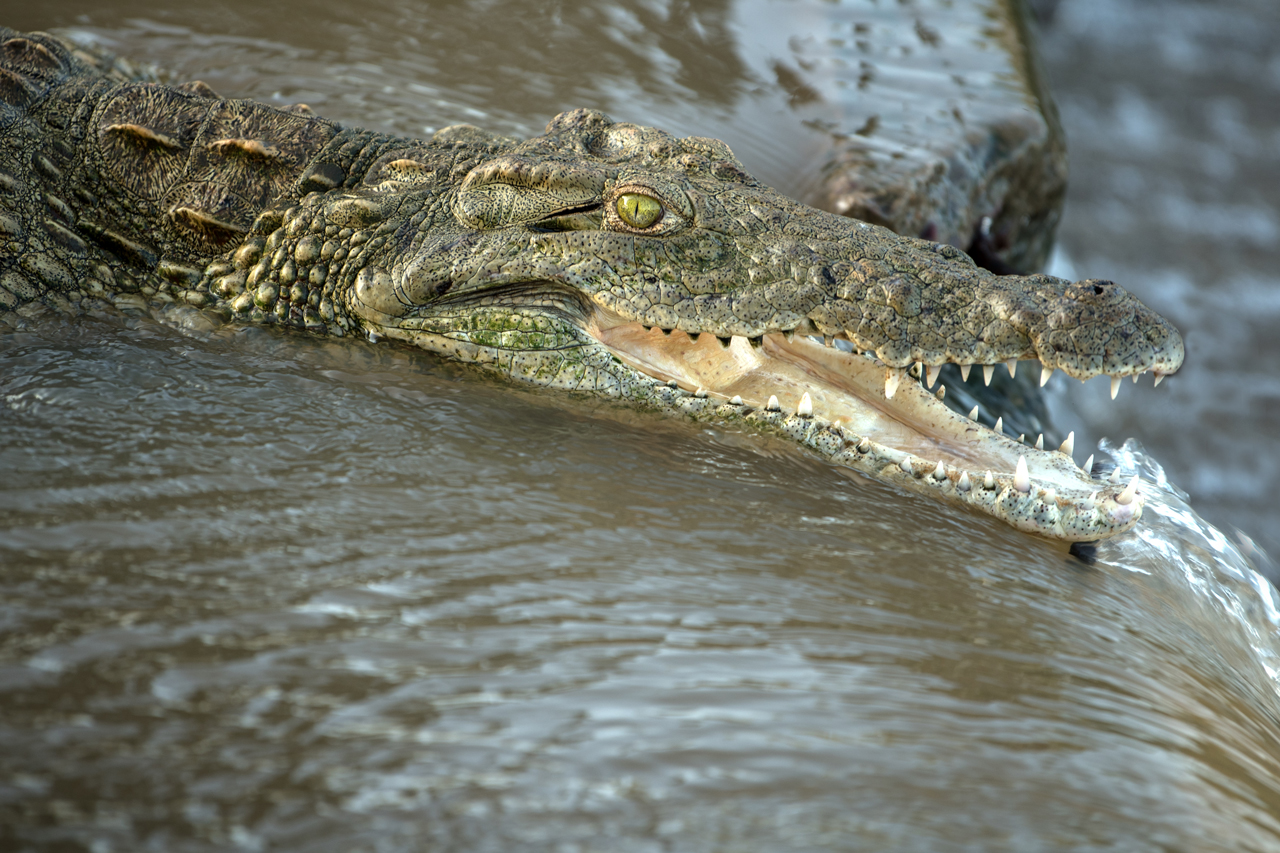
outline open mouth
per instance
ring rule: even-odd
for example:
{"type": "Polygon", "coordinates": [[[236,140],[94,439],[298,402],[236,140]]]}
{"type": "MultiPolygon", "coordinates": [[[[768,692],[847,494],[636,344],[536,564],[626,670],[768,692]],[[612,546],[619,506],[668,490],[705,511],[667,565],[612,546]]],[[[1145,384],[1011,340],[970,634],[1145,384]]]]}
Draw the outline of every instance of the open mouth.
{"type": "MultiPolygon", "coordinates": [[[[749,426],[800,443],[829,461],[886,482],[978,509],[1022,530],[1051,539],[1086,542],[1109,537],[1132,527],[1141,515],[1143,500],[1138,480],[1094,479],[1091,458],[1078,467],[1071,436],[1057,448],[1045,447],[1043,437],[1015,439],[979,422],[977,408],[966,417],[940,402],[945,389],[934,388],[942,365],[895,366],[868,352],[859,352],[843,333],[828,335],[809,318],[791,328],[748,336],[650,326],[601,304],[601,299],[549,281],[528,281],[443,296],[423,309],[388,276],[361,273],[351,302],[370,328],[460,360],[491,365],[508,374],[553,387],[585,388],[663,406],[692,416],[749,426]],[[613,370],[621,361],[626,377],[613,370]]],[[[1155,325],[1154,342],[1137,321],[1113,333],[1120,357],[1103,347],[1097,360],[1061,368],[1080,379],[1109,370],[1125,376],[1153,372],[1157,381],[1181,365],[1181,339],[1155,325]],[[1146,354],[1128,355],[1144,345],[1146,354]]],[[[1015,370],[1018,362],[988,346],[1000,362],[961,365],[961,372],[980,369],[989,384],[996,368],[1015,370]]],[[[1041,361],[1041,385],[1054,372],[1041,361]]],[[[1121,378],[1112,374],[1113,395],[1121,378]]]]}
{"type": "MultiPolygon", "coordinates": [[[[855,352],[847,340],[825,338],[814,329],[764,335],[754,339],[669,331],[630,322],[597,307],[585,330],[627,365],[667,386],[689,408],[767,425],[815,449],[832,461],[917,490],[924,491],[996,514],[1021,529],[1053,538],[1082,542],[1110,536],[1130,527],[1140,517],[1143,500],[1137,480],[1124,484],[1091,478],[1092,456],[1082,468],[1074,462],[1072,436],[1058,448],[1044,448],[1042,436],[1024,443],[986,426],[947,407],[938,398],[946,389],[928,390],[937,380],[937,369],[918,364],[909,371],[888,367],[873,356],[855,352]]],[[[974,365],[989,377],[995,365],[974,365]]]]}

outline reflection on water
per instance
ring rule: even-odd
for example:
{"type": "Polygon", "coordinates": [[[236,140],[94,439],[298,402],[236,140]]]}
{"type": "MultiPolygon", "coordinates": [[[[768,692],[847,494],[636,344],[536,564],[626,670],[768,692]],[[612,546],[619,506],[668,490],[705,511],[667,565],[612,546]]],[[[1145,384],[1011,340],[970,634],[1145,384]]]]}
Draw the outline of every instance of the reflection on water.
{"type": "MultiPolygon", "coordinates": [[[[404,349],[242,328],[197,334],[140,321],[128,328],[85,321],[0,337],[0,849],[27,850],[1050,850],[1266,850],[1280,847],[1276,604],[1230,543],[1192,514],[1154,460],[1129,447],[1114,452],[1124,474],[1142,468],[1156,491],[1140,534],[1102,545],[1092,567],[997,523],[840,474],[785,445],[561,395],[533,393],[404,349]]],[[[79,22],[72,4],[53,22],[159,49],[157,60],[232,91],[304,101],[340,92],[321,112],[414,127],[452,111],[507,130],[528,119],[498,112],[443,51],[465,54],[490,36],[471,19],[474,42],[428,46],[432,25],[406,5],[316,6],[288,40],[280,16],[244,3],[185,10],[122,5],[79,22]],[[360,80],[392,84],[395,69],[412,68],[431,93],[357,85],[360,80]]],[[[597,62],[639,55],[662,72],[635,75],[635,93],[698,90],[714,112],[719,84],[699,77],[737,68],[722,33],[729,6],[690,7],[665,30],[649,4],[601,6],[617,17],[597,62]],[[709,46],[688,81],[654,62],[678,52],[679,25],[709,46]]],[[[581,31],[585,14],[568,5],[519,20],[546,41],[509,39],[510,80],[547,88],[527,97],[543,116],[563,106],[550,62],[554,14],[581,31]]]]}

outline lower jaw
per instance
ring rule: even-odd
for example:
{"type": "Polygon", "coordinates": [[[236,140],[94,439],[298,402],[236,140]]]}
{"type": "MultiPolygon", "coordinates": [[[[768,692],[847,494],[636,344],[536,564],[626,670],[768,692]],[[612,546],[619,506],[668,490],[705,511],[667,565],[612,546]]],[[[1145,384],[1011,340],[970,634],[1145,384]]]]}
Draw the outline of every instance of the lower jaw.
{"type": "MultiPolygon", "coordinates": [[[[950,410],[912,378],[903,378],[891,397],[885,394],[886,368],[872,359],[823,346],[799,336],[765,335],[758,348],[739,336],[724,348],[714,335],[704,334],[693,340],[683,332],[664,333],[596,311],[582,329],[638,376],[653,379],[645,398],[696,418],[739,423],[801,443],[832,463],[917,492],[983,511],[1027,533],[1063,541],[1094,541],[1121,533],[1137,523],[1144,503],[1135,486],[1094,480],[1065,452],[1036,450],[950,410]],[[807,393],[811,411],[799,405],[807,393]]],[[[458,360],[515,368],[515,360],[461,337],[405,327],[384,327],[384,334],[458,360]]],[[[583,389],[572,380],[506,371],[519,378],[554,387],[583,389]]],[[[596,383],[599,392],[629,395],[620,384],[596,383]]]]}
{"type": "Polygon", "coordinates": [[[831,461],[917,491],[978,508],[1028,532],[1054,539],[1089,542],[1130,529],[1141,515],[1142,501],[1135,491],[1114,483],[1096,481],[1076,465],[1069,452],[1039,450],[996,432],[946,407],[914,379],[904,378],[890,397],[885,394],[886,367],[874,359],[824,346],[800,336],[765,335],[758,348],[742,337],[733,337],[726,348],[713,334],[691,336],[598,317],[587,330],[628,366],[661,382],[672,383],[691,400],[677,403],[684,409],[714,408],[717,416],[740,416],[809,446],[831,461]],[[1027,477],[1018,476],[1021,461],[1027,477]],[[801,407],[806,394],[811,408],[801,407]]]}

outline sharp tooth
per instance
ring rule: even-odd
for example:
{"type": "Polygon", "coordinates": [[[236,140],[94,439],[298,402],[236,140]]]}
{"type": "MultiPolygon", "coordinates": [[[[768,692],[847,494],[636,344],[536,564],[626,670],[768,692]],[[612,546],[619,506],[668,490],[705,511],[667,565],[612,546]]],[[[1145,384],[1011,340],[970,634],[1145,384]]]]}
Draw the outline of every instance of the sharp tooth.
{"type": "Polygon", "coordinates": [[[1037,440],[1035,444],[1035,449],[1042,451],[1044,450],[1044,437],[1042,433],[1038,435],[1037,440]]]}
{"type": "Polygon", "coordinates": [[[1056,489],[1052,488],[1047,488],[1043,494],[1043,499],[1047,504],[1056,501],[1056,489]]]}
{"type": "Polygon", "coordinates": [[[1042,365],[1042,374],[1040,380],[1040,387],[1044,387],[1048,383],[1054,372],[1054,368],[1047,365],[1042,365]]]}
{"type": "Polygon", "coordinates": [[[1099,493],[1098,491],[1094,491],[1090,496],[1088,502],[1091,508],[1096,505],[1096,501],[1099,493]]]}
{"type": "Polygon", "coordinates": [[[1011,359],[1006,360],[1006,365],[1009,371],[1011,378],[1016,376],[1017,363],[1017,359],[1011,359]]]}
{"type": "Polygon", "coordinates": [[[1003,423],[1002,416],[997,418],[997,420],[993,428],[993,430],[999,434],[1003,434],[1003,423]]]}
{"type": "Polygon", "coordinates": [[[776,395],[771,395],[766,405],[766,410],[771,411],[780,411],[780,404],[776,395]]]}
{"type": "Polygon", "coordinates": [[[1074,431],[1071,431],[1059,447],[1059,451],[1069,456],[1073,455],[1074,445],[1074,431]]]}
{"type": "Polygon", "coordinates": [[[1018,438],[1018,442],[1021,443],[1025,443],[1025,434],[1019,434],[1018,438]]]}
{"type": "Polygon", "coordinates": [[[1120,482],[1120,473],[1118,467],[1113,469],[1108,479],[1110,483],[1117,484],[1120,482]]]}
{"type": "Polygon", "coordinates": [[[1131,480],[1127,487],[1119,494],[1115,498],[1116,502],[1121,505],[1129,505],[1135,499],[1137,486],[1139,481],[1139,477],[1135,475],[1131,480]]]}
{"type": "Polygon", "coordinates": [[[897,390],[903,374],[902,369],[892,368],[886,369],[886,375],[884,392],[887,399],[892,399],[897,390]]]}
{"type": "Polygon", "coordinates": [[[942,365],[931,365],[927,367],[926,375],[927,381],[926,387],[933,387],[937,382],[942,365]]]}
{"type": "Polygon", "coordinates": [[[924,380],[924,362],[917,361],[915,364],[911,365],[911,375],[923,382],[924,380]]]}
{"type": "Polygon", "coordinates": [[[743,406],[743,401],[740,395],[736,395],[730,400],[730,404],[736,406],[743,406]]]}
{"type": "Polygon", "coordinates": [[[700,387],[695,390],[695,397],[700,398],[706,398],[708,393],[705,388],[700,387]]]}
{"type": "Polygon", "coordinates": [[[1134,384],[1137,384],[1139,377],[1142,374],[1136,373],[1131,375],[1132,380],[1134,384]]]}
{"type": "Polygon", "coordinates": [[[985,473],[983,486],[985,490],[994,490],[995,486],[995,481],[991,471],[987,470],[985,473]]]}
{"type": "Polygon", "coordinates": [[[1157,372],[1154,375],[1154,383],[1153,388],[1159,385],[1165,376],[1166,375],[1161,373],[1157,372]]]}
{"type": "Polygon", "coordinates": [[[813,406],[809,393],[806,391],[803,395],[797,407],[797,415],[801,417],[812,417],[813,413],[813,406]]]}
{"type": "Polygon", "coordinates": [[[994,371],[994,365],[984,365],[982,369],[983,370],[984,384],[989,386],[993,377],[994,371]]]}
{"type": "Polygon", "coordinates": [[[381,339],[381,335],[373,331],[368,331],[367,336],[368,340],[372,343],[378,343],[381,339]]]}
{"type": "Polygon", "coordinates": [[[857,449],[860,453],[867,454],[872,448],[872,444],[870,440],[864,437],[857,443],[857,449]]]}
{"type": "Polygon", "coordinates": [[[957,490],[965,492],[970,491],[971,487],[971,483],[967,471],[961,473],[961,475],[957,484],[957,490]]]}
{"type": "Polygon", "coordinates": [[[833,346],[834,342],[834,337],[830,335],[823,335],[823,342],[824,346],[829,348],[833,346]]]}
{"type": "Polygon", "coordinates": [[[910,474],[914,473],[911,463],[911,456],[908,455],[903,458],[899,464],[900,468],[906,473],[910,474]]]}
{"type": "Polygon", "coordinates": [[[1015,489],[1023,493],[1029,493],[1031,486],[1027,465],[1024,456],[1020,456],[1016,468],[1014,480],[1015,489]]]}
{"type": "Polygon", "coordinates": [[[936,393],[936,396],[939,401],[945,400],[946,389],[946,385],[940,385],[936,393]]]}
{"type": "Polygon", "coordinates": [[[939,461],[933,473],[933,478],[940,480],[946,479],[946,471],[943,462],[939,461]]]}
{"type": "Polygon", "coordinates": [[[967,382],[970,372],[971,368],[971,364],[960,364],[960,370],[963,380],[967,382]]]}
{"type": "Polygon", "coordinates": [[[722,348],[727,349],[731,346],[732,341],[732,337],[717,336],[717,340],[718,340],[722,348]]]}
{"type": "Polygon", "coordinates": [[[1090,454],[1085,463],[1082,469],[1086,474],[1092,477],[1092,469],[1094,461],[1094,455],[1090,454]]]}
{"type": "Polygon", "coordinates": [[[1114,401],[1118,394],[1121,382],[1121,377],[1117,376],[1111,378],[1111,397],[1114,401]]]}
{"type": "Polygon", "coordinates": [[[969,412],[968,416],[971,420],[978,421],[979,408],[976,404],[969,412]]]}

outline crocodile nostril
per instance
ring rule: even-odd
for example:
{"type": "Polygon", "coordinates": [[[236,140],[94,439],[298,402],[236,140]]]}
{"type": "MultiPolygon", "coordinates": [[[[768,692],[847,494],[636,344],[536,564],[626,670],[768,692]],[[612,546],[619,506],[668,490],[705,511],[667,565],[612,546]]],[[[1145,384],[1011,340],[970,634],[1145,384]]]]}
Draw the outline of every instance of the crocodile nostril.
{"type": "Polygon", "coordinates": [[[1105,289],[1101,284],[1095,284],[1093,289],[1096,295],[1101,295],[1104,293],[1105,289]]]}

